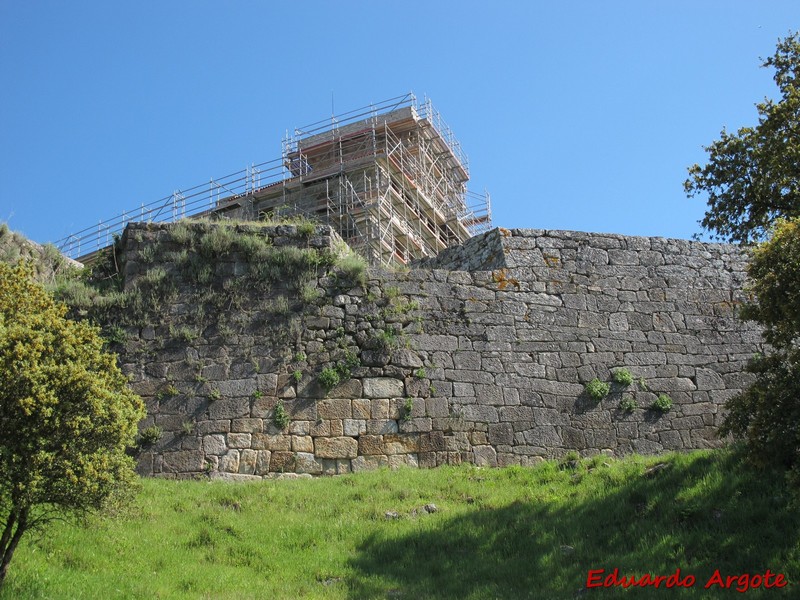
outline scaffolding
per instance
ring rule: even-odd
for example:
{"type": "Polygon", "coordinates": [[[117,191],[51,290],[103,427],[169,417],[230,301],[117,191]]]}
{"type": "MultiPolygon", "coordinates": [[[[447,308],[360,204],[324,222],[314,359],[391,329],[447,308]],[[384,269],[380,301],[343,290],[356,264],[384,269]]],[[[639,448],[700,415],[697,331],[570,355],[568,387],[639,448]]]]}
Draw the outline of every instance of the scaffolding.
{"type": "MultiPolygon", "coordinates": [[[[283,140],[283,162],[291,177],[256,191],[245,213],[240,202],[231,202],[234,215],[246,218],[263,214],[302,215],[330,224],[350,245],[373,265],[406,264],[415,259],[431,256],[491,228],[490,195],[468,192],[469,167],[467,159],[455,137],[428,100],[419,104],[412,93],[300,128],[283,140]]],[[[223,202],[217,209],[222,212],[229,208],[223,202]]]]}
{"type": "Polygon", "coordinates": [[[302,215],[328,224],[373,265],[407,264],[412,260],[432,256],[491,227],[490,196],[467,191],[469,165],[459,143],[427,98],[421,103],[410,93],[299,128],[284,139],[280,168],[275,161],[251,166],[231,178],[236,185],[222,185],[218,179],[184,192],[177,192],[165,199],[171,210],[160,209],[157,215],[190,216],[194,205],[205,207],[193,214],[224,216],[235,220],[302,215]]]}

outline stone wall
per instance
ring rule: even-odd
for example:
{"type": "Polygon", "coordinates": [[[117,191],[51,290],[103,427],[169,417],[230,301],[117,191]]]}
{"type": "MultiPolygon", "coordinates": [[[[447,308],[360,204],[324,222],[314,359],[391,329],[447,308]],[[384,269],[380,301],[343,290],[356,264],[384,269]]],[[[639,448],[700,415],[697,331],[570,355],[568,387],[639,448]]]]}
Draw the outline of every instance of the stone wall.
{"type": "MultiPolygon", "coordinates": [[[[351,285],[336,266],[319,265],[311,286],[293,290],[292,284],[245,285],[251,264],[236,250],[213,257],[213,278],[201,289],[170,261],[140,261],[142,249],[161,245],[165,257],[182,247],[172,239],[170,226],[130,226],[122,240],[129,288],[155,267],[165,269],[175,287],[153,323],[128,327],[128,342],[120,349],[120,362],[147,403],[149,414],[140,429],[158,425],[163,437],[139,453],[140,472],[163,477],[183,477],[206,473],[228,478],[276,476],[282,473],[335,474],[382,466],[431,466],[469,462],[481,465],[527,464],[575,450],[581,453],[652,453],[717,446],[722,404],[749,381],[743,365],[761,345],[758,330],[735,319],[735,307],[742,301],[745,256],[735,247],[686,241],[557,231],[496,229],[410,271],[371,270],[365,286],[351,285]],[[610,382],[613,370],[626,367],[637,381],[628,387],[612,382],[610,395],[598,402],[586,395],[585,384],[595,378],[610,382]],[[341,374],[341,382],[326,392],[319,380],[324,368],[341,374]],[[659,394],[669,394],[674,404],[667,413],[649,408],[659,394]],[[290,419],[281,429],[274,415],[279,404],[290,419]],[[201,323],[191,317],[196,311],[206,315],[201,323]]],[[[323,248],[331,243],[330,233],[321,228],[311,237],[285,226],[260,230],[273,244],[323,248]]]]}

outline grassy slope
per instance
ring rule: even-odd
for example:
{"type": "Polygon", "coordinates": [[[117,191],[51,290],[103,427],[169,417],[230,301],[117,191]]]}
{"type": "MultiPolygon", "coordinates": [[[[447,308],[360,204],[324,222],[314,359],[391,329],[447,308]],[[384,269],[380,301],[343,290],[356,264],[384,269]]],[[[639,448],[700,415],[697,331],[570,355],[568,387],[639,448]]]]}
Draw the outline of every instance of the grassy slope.
{"type": "MultiPolygon", "coordinates": [[[[0,599],[23,598],[522,598],[624,597],[629,598],[740,597],[733,589],[710,595],[702,586],[716,567],[726,574],[753,573],[769,568],[797,582],[800,577],[799,514],[788,506],[780,474],[745,468],[731,452],[699,452],[687,455],[617,461],[598,457],[570,466],[548,463],[536,468],[478,469],[470,467],[366,473],[335,478],[241,484],[147,480],[131,514],[115,521],[95,521],[83,527],[60,524],[45,533],[31,535],[21,544],[0,599]],[[677,567],[696,576],[698,583],[689,590],[644,589],[583,591],[589,569],[616,567],[624,574],[671,574],[677,567]],[[646,466],[666,461],[668,467],[646,476],[646,466]],[[433,501],[440,510],[429,515],[420,507],[433,501]],[[398,519],[386,519],[386,510],[400,513],[398,519]]],[[[749,591],[744,597],[797,597],[796,584],[783,590],[749,591]]]]}

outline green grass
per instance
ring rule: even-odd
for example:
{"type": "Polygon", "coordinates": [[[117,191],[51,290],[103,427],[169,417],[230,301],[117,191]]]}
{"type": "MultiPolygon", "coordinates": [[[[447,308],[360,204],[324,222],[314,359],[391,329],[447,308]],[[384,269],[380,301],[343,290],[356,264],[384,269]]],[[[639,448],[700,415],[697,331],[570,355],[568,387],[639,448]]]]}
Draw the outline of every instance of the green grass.
{"type": "Polygon", "coordinates": [[[471,467],[369,472],[343,477],[236,484],[218,482],[145,480],[135,508],[120,520],[92,520],[87,527],[61,524],[22,541],[0,598],[404,598],[478,599],[493,598],[694,598],[739,597],[733,589],[712,593],[702,587],[715,568],[726,574],[781,572],[792,582],[786,589],[749,591],[745,597],[795,598],[800,568],[798,537],[800,514],[789,507],[781,473],[746,468],[735,454],[725,451],[615,461],[602,456],[580,461],[549,462],[534,468],[482,469],[471,467]],[[697,583],[688,590],[621,589],[580,591],[590,569],[616,569],[628,575],[684,573],[696,575],[697,583]],[[430,515],[421,508],[432,502],[440,509],[430,515]],[[660,462],[667,465],[648,474],[647,469],[660,462]],[[387,519],[386,511],[398,512],[399,518],[387,519]]]}

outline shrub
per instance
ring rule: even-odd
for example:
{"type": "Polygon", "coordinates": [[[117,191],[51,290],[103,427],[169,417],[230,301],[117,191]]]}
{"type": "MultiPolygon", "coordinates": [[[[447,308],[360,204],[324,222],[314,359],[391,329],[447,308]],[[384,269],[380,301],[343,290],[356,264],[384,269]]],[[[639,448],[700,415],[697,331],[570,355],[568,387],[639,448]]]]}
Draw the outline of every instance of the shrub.
{"type": "Polygon", "coordinates": [[[200,253],[207,258],[212,258],[217,257],[228,252],[235,242],[236,234],[230,225],[216,225],[208,232],[203,234],[200,239],[199,244],[200,253]]]}
{"type": "Polygon", "coordinates": [[[319,382],[327,393],[337,385],[340,383],[340,377],[339,373],[336,369],[329,367],[325,367],[321,372],[319,376],[319,382]]]}
{"type": "Polygon", "coordinates": [[[309,237],[315,233],[317,225],[313,220],[303,220],[298,222],[296,226],[297,234],[304,237],[309,237]]]}
{"type": "Polygon", "coordinates": [[[613,372],[612,378],[615,382],[625,386],[628,386],[632,384],[634,380],[634,378],[630,371],[626,368],[621,368],[613,372]]]}
{"type": "Polygon", "coordinates": [[[361,256],[352,252],[338,258],[336,265],[340,273],[342,279],[353,286],[365,287],[367,280],[366,270],[367,264],[365,259],[361,256]]]}
{"type": "Polygon", "coordinates": [[[194,237],[194,233],[191,226],[188,222],[182,220],[177,222],[171,227],[170,231],[172,239],[175,243],[182,245],[186,245],[190,243],[194,237]]]}
{"type": "Polygon", "coordinates": [[[634,398],[629,396],[625,396],[620,402],[619,406],[620,410],[625,411],[623,412],[629,413],[633,412],[638,406],[634,398]]]}
{"type": "Polygon", "coordinates": [[[312,304],[322,296],[323,292],[314,285],[310,283],[303,285],[300,291],[300,296],[304,303],[308,304],[312,304]]]}
{"type": "Polygon", "coordinates": [[[665,412],[669,411],[672,407],[673,403],[671,397],[666,394],[660,394],[657,399],[652,402],[651,408],[658,411],[665,412]]]}
{"type": "Polygon", "coordinates": [[[112,325],[105,328],[104,333],[104,339],[109,343],[124,344],[127,340],[127,332],[123,327],[112,325]]]}
{"type": "Polygon", "coordinates": [[[589,397],[596,401],[600,401],[606,397],[610,391],[610,384],[603,382],[596,378],[586,384],[585,390],[589,397]]]}
{"type": "Polygon", "coordinates": [[[284,407],[283,402],[280,398],[276,404],[273,410],[273,416],[272,420],[274,425],[281,430],[285,429],[288,425],[290,420],[289,416],[284,407]]]}
{"type": "Polygon", "coordinates": [[[409,397],[405,399],[403,410],[402,421],[410,421],[414,406],[413,399],[409,397]]]}
{"type": "Polygon", "coordinates": [[[151,446],[160,440],[163,435],[163,431],[160,427],[153,425],[142,430],[139,435],[139,444],[143,447],[151,446]]]}

